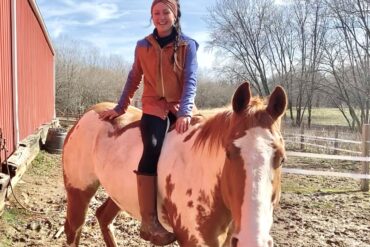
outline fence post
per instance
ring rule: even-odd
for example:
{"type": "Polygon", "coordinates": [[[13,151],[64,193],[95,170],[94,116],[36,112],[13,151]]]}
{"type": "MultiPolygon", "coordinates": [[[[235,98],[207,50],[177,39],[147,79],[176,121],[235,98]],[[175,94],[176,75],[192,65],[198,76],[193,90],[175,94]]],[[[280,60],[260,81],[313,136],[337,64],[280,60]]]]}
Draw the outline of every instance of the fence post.
{"type": "Polygon", "coordinates": [[[304,143],[304,124],[302,121],[301,125],[300,134],[300,149],[303,150],[304,150],[304,146],[305,148],[304,143]]]}
{"type": "MultiPolygon", "coordinates": [[[[370,155],[370,124],[365,124],[363,125],[362,134],[362,153],[364,157],[369,157],[370,155]]],[[[361,182],[361,190],[364,191],[369,191],[369,180],[367,179],[362,179],[361,182]]],[[[363,161],[362,164],[362,173],[365,174],[369,174],[369,162],[363,161]]]]}
{"type": "Polygon", "coordinates": [[[338,149],[337,151],[338,147],[338,140],[337,142],[338,136],[338,126],[335,126],[335,135],[334,139],[335,137],[334,144],[334,150],[333,154],[336,155],[338,154],[338,149]]]}

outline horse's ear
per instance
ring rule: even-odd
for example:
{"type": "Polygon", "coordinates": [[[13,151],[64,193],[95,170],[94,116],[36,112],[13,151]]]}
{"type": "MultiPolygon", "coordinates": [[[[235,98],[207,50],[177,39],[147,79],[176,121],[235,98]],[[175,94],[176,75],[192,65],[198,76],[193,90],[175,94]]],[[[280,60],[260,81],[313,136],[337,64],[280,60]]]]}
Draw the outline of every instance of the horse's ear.
{"type": "Polygon", "coordinates": [[[287,104],[287,96],[285,91],[281,86],[277,86],[272,93],[269,98],[268,106],[267,107],[267,111],[272,117],[272,118],[276,119],[284,114],[286,110],[287,104]]]}
{"type": "Polygon", "coordinates": [[[251,96],[251,92],[250,87],[248,82],[244,82],[244,83],[240,85],[236,91],[233,96],[232,103],[233,110],[235,113],[239,113],[246,109],[246,108],[249,103],[251,96]]]}

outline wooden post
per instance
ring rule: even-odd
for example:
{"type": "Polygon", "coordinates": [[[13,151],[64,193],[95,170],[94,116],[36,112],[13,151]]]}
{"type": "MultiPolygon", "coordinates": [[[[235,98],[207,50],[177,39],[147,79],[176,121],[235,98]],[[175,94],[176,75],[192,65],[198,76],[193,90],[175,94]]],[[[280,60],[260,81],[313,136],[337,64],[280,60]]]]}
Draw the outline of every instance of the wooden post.
{"type": "Polygon", "coordinates": [[[338,149],[337,151],[338,145],[338,140],[337,142],[338,136],[338,126],[335,126],[335,135],[334,139],[335,137],[334,144],[334,150],[333,154],[336,155],[338,154],[338,149]]]}
{"type": "MultiPolygon", "coordinates": [[[[370,156],[370,124],[365,124],[363,125],[362,136],[362,153],[364,157],[366,157],[370,156]]],[[[369,191],[369,180],[367,179],[362,179],[361,182],[361,190],[364,191],[369,191]]],[[[362,162],[362,173],[365,174],[369,174],[369,162],[364,162],[366,161],[362,162]]]]}
{"type": "Polygon", "coordinates": [[[304,146],[305,148],[304,143],[304,124],[302,121],[301,125],[300,134],[301,135],[300,140],[300,149],[303,150],[304,150],[304,146]]]}

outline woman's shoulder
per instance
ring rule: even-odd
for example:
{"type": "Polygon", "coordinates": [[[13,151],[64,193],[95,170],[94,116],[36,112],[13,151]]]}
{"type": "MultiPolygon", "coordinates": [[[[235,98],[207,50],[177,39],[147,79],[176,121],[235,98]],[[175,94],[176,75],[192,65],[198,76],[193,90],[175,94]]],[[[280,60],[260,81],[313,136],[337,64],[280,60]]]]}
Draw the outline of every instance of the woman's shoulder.
{"type": "Polygon", "coordinates": [[[199,46],[198,42],[193,38],[182,33],[181,32],[180,38],[182,41],[186,43],[191,45],[195,45],[196,48],[200,47],[199,46]]]}
{"type": "Polygon", "coordinates": [[[150,45],[150,36],[152,35],[149,35],[137,41],[137,47],[149,47],[150,45]]]}

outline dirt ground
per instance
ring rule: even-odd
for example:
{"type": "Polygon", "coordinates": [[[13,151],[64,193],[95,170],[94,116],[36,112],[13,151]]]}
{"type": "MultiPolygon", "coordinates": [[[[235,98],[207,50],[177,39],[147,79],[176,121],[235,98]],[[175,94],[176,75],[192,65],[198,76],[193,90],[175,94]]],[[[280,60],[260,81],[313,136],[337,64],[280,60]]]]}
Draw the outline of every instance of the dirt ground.
{"type": "MultiPolygon", "coordinates": [[[[280,207],[275,210],[272,233],[276,247],[319,247],[330,246],[353,247],[370,247],[370,193],[359,192],[359,181],[350,179],[283,174],[283,192],[280,207]]],[[[60,155],[53,155],[42,152],[35,160],[15,189],[15,194],[19,201],[32,210],[41,213],[30,213],[21,208],[12,195],[6,206],[6,210],[0,219],[0,247],[37,246],[63,246],[65,239],[64,234],[58,234],[64,222],[66,203],[62,177],[60,155]]],[[[106,197],[103,190],[99,190],[92,202],[89,209],[81,240],[81,246],[91,247],[104,245],[94,213],[96,209],[106,197]]],[[[152,246],[138,238],[138,222],[122,213],[117,218],[114,224],[116,228],[116,235],[119,246],[131,247],[138,246],[152,246]]],[[[357,171],[356,164],[348,163],[330,163],[323,161],[290,158],[284,166],[289,167],[305,167],[325,169],[329,170],[335,167],[336,171],[357,171]]],[[[175,244],[171,246],[179,246],[175,244]]]]}

